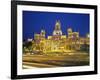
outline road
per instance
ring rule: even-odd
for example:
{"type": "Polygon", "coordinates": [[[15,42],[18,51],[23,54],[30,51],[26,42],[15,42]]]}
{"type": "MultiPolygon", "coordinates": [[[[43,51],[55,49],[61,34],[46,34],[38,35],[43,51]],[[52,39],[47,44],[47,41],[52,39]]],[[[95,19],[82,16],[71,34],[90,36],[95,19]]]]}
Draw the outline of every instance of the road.
{"type": "Polygon", "coordinates": [[[41,55],[37,54],[29,55],[23,55],[23,68],[25,69],[30,68],[34,68],[34,67],[38,68],[42,68],[55,67],[60,67],[75,66],[80,66],[89,65],[89,57],[88,53],[76,53],[71,55],[65,54],[58,54],[54,55],[56,54],[48,55],[41,55]]]}

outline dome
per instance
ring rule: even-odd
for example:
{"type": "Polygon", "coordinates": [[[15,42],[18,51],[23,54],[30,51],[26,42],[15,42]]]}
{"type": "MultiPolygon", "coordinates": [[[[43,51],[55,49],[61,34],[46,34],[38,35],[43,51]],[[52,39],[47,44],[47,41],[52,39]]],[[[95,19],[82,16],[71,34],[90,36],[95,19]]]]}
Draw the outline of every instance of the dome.
{"type": "Polygon", "coordinates": [[[69,28],[67,29],[68,33],[72,32],[72,30],[73,29],[69,28]]]}

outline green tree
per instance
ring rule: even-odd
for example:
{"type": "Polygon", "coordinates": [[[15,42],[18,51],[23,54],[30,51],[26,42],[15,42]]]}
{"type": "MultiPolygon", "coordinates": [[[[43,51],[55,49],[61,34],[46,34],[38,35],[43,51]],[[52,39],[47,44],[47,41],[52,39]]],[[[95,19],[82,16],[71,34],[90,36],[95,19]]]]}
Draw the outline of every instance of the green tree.
{"type": "Polygon", "coordinates": [[[25,48],[26,47],[29,51],[31,54],[32,48],[32,42],[30,41],[26,41],[25,43],[24,41],[23,47],[25,48]]]}
{"type": "Polygon", "coordinates": [[[85,52],[89,53],[89,45],[88,44],[85,44],[81,45],[81,46],[80,50],[85,52]]]}

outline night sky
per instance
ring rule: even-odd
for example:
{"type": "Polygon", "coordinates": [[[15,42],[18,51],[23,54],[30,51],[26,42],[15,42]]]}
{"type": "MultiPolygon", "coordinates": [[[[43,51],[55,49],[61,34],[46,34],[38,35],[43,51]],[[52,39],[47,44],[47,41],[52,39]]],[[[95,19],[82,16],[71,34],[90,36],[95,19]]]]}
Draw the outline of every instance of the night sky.
{"type": "Polygon", "coordinates": [[[89,34],[89,25],[90,27],[89,23],[90,19],[89,21],[89,14],[71,13],[62,13],[58,12],[60,13],[56,12],[58,13],[54,12],[44,12],[28,11],[23,11],[23,39],[34,38],[34,33],[40,33],[41,29],[45,29],[46,33],[46,38],[48,35],[52,35],[53,31],[55,27],[55,24],[57,20],[60,20],[61,24],[61,28],[64,35],[67,35],[67,30],[68,28],[72,28],[74,32],[75,31],[79,31],[80,35],[80,36],[85,37],[88,32],[89,34]]]}

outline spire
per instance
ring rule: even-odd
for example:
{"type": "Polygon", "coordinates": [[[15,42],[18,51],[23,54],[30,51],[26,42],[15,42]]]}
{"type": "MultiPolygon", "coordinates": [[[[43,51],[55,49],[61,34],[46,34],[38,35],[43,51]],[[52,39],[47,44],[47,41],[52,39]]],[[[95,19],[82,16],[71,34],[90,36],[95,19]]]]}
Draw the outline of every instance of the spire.
{"type": "Polygon", "coordinates": [[[60,20],[56,20],[55,28],[53,32],[53,35],[62,35],[61,25],[60,20]]]}
{"type": "Polygon", "coordinates": [[[60,20],[56,20],[55,29],[56,30],[60,30],[61,29],[61,25],[60,20]]]}
{"type": "Polygon", "coordinates": [[[45,38],[45,30],[43,28],[41,31],[41,36],[44,36],[45,38]]]}

